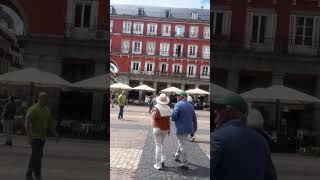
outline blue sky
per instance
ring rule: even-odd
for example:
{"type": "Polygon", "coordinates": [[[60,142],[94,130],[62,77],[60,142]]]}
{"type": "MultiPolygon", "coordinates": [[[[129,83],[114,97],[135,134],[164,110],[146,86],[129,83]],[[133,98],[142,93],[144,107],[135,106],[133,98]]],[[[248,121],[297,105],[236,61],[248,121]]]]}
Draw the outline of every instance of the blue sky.
{"type": "Polygon", "coordinates": [[[210,0],[110,0],[111,2],[111,4],[127,4],[140,5],[159,6],[169,7],[186,8],[201,8],[202,5],[205,9],[210,9],[210,0]]]}

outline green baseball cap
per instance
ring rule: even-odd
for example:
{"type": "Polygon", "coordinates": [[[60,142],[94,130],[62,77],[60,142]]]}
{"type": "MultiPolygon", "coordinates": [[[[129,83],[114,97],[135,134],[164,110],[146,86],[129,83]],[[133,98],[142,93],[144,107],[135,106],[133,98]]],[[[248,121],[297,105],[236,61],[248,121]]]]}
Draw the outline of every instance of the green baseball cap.
{"type": "Polygon", "coordinates": [[[241,112],[245,114],[248,112],[248,106],[245,100],[240,96],[232,93],[220,98],[216,98],[218,99],[214,100],[214,104],[216,105],[231,106],[233,108],[237,109],[241,112]]]}
{"type": "Polygon", "coordinates": [[[179,91],[181,92],[177,93],[177,95],[187,97],[188,96],[186,92],[184,91],[179,91]]]}

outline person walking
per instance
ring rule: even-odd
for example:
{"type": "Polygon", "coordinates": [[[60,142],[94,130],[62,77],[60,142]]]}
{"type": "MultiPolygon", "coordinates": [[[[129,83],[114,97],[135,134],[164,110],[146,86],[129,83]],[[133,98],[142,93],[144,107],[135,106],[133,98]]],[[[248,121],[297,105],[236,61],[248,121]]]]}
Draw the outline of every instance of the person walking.
{"type": "Polygon", "coordinates": [[[26,116],[25,126],[26,132],[28,139],[29,144],[31,145],[32,151],[26,175],[27,180],[42,180],[41,173],[41,163],[43,155],[43,151],[47,136],[47,131],[50,130],[56,137],[56,142],[58,142],[58,135],[56,131],[56,124],[53,120],[48,107],[48,96],[46,92],[41,92],[38,97],[38,102],[30,107],[27,111],[26,116]]]}
{"type": "Polygon", "coordinates": [[[157,104],[153,107],[152,112],[152,121],[153,133],[155,141],[156,146],[155,155],[155,161],[154,168],[159,170],[163,168],[164,168],[165,157],[163,153],[163,146],[165,138],[170,132],[170,124],[171,110],[169,106],[168,105],[170,101],[168,97],[164,94],[160,94],[156,99],[157,104]]]}
{"type": "Polygon", "coordinates": [[[118,116],[118,120],[124,120],[123,117],[124,107],[126,103],[126,99],[125,92],[123,89],[122,93],[118,96],[118,104],[120,109],[119,112],[118,116]]]}
{"type": "MultiPolygon", "coordinates": [[[[191,96],[188,96],[187,99],[187,100],[194,108],[193,100],[191,96]]],[[[195,130],[194,131],[194,132],[190,134],[191,138],[191,142],[194,142],[195,140],[195,136],[194,135],[196,130],[195,130]]],[[[194,126],[194,130],[195,128],[194,126]]]]}
{"type": "Polygon", "coordinates": [[[116,95],[115,92],[112,92],[111,97],[111,104],[112,108],[114,108],[114,104],[116,99],[116,95]]]}
{"type": "Polygon", "coordinates": [[[153,97],[154,96],[150,95],[148,100],[149,112],[150,114],[153,107],[153,97]]]}
{"type": "Polygon", "coordinates": [[[13,96],[9,96],[8,101],[5,105],[2,113],[0,119],[3,120],[3,128],[4,132],[6,135],[6,141],[5,145],[12,146],[13,144],[12,136],[14,127],[14,117],[16,113],[16,106],[14,102],[14,98],[13,96]]]}
{"type": "Polygon", "coordinates": [[[177,101],[179,101],[175,104],[174,109],[172,115],[172,119],[175,123],[176,130],[176,134],[178,141],[178,146],[177,150],[175,154],[175,160],[179,163],[179,167],[184,169],[188,169],[188,150],[186,144],[188,135],[189,135],[195,132],[197,127],[197,119],[193,106],[188,102],[187,101],[187,93],[184,91],[178,92],[177,101]],[[180,155],[182,159],[181,161],[180,159],[180,155]]]}
{"type": "Polygon", "coordinates": [[[233,180],[237,179],[250,180],[277,180],[277,175],[272,161],[268,144],[264,138],[261,135],[251,128],[247,127],[245,120],[248,112],[247,104],[241,96],[234,94],[230,94],[222,98],[218,99],[213,103],[218,114],[219,128],[214,131],[211,135],[211,178],[215,180],[233,180]]]}

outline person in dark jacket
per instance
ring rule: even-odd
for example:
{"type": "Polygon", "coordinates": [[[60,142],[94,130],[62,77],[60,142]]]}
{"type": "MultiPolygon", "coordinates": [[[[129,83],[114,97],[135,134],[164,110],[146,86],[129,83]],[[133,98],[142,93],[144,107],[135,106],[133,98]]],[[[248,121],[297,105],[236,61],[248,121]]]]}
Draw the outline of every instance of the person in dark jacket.
{"type": "Polygon", "coordinates": [[[178,141],[178,148],[175,154],[175,160],[180,163],[179,167],[184,169],[188,169],[188,157],[187,159],[188,148],[186,145],[186,140],[188,136],[189,135],[194,133],[197,129],[197,119],[193,106],[188,102],[187,101],[187,93],[184,91],[180,91],[182,92],[178,93],[177,100],[177,104],[175,104],[174,109],[172,115],[172,119],[175,123],[176,130],[176,134],[178,141]],[[182,158],[182,160],[180,160],[180,155],[182,158]]]}
{"type": "Polygon", "coordinates": [[[12,137],[14,126],[14,117],[16,113],[16,106],[14,102],[14,98],[15,97],[11,96],[8,98],[8,102],[5,104],[4,109],[1,115],[0,119],[3,119],[4,128],[4,132],[6,135],[6,141],[5,145],[12,146],[12,137]]]}
{"type": "Polygon", "coordinates": [[[277,175],[272,161],[268,144],[262,136],[252,129],[246,126],[245,119],[247,115],[248,109],[246,102],[239,95],[231,94],[219,99],[214,102],[216,111],[218,114],[218,118],[219,128],[214,131],[211,135],[211,179],[218,180],[233,180],[237,179],[246,180],[277,180],[277,175]]]}

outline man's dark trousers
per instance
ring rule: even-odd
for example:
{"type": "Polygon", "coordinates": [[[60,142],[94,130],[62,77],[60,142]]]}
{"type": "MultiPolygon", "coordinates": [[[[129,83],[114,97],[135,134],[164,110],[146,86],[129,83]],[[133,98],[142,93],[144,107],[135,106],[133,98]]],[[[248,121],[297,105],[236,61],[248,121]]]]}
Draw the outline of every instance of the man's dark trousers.
{"type": "Polygon", "coordinates": [[[43,155],[43,150],[45,143],[45,141],[40,139],[32,139],[32,143],[31,144],[32,148],[32,152],[29,163],[28,170],[26,176],[31,177],[33,172],[35,177],[40,178],[41,176],[41,163],[43,155]]]}

